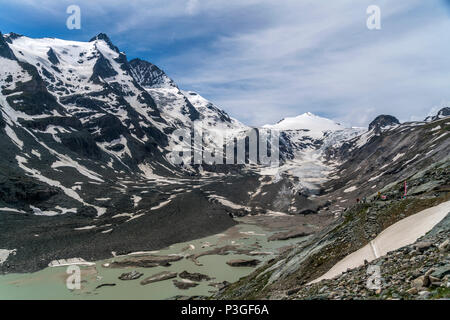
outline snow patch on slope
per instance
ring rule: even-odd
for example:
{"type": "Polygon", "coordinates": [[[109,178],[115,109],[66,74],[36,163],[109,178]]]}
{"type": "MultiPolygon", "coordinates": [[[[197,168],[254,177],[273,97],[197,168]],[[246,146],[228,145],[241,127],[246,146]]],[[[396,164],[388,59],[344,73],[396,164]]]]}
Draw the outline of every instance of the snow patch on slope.
{"type": "Polygon", "coordinates": [[[12,253],[14,255],[16,253],[16,249],[11,250],[5,249],[0,249],[0,265],[2,265],[8,258],[12,253]]]}

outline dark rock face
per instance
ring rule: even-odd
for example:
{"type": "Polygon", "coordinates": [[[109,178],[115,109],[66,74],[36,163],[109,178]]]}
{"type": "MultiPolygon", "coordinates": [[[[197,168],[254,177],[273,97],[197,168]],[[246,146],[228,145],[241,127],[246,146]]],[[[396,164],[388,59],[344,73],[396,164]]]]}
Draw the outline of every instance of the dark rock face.
{"type": "Polygon", "coordinates": [[[129,64],[131,68],[132,73],[135,78],[139,82],[142,87],[149,88],[158,87],[162,85],[170,86],[176,88],[176,84],[162,70],[155,65],[147,61],[136,58],[130,61],[129,64]]]}
{"type": "Polygon", "coordinates": [[[54,51],[50,48],[48,52],[47,53],[48,58],[50,62],[51,62],[55,65],[59,64],[59,60],[54,51]]]}
{"type": "Polygon", "coordinates": [[[92,120],[91,123],[93,127],[98,126],[101,130],[101,137],[98,137],[97,141],[105,141],[109,142],[120,138],[120,136],[127,133],[127,128],[123,126],[122,122],[116,117],[109,114],[103,116],[92,120]]]}
{"type": "Polygon", "coordinates": [[[6,124],[4,120],[3,121],[3,117],[1,113],[0,114],[0,129],[3,129],[4,128],[6,124]]]}
{"type": "Polygon", "coordinates": [[[80,132],[75,132],[68,134],[63,134],[60,139],[62,144],[72,151],[82,156],[92,159],[97,159],[97,160],[102,158],[102,153],[100,149],[92,137],[88,132],[84,131],[78,131],[80,132]]]}
{"type": "Polygon", "coordinates": [[[396,125],[400,124],[399,120],[393,116],[389,115],[381,115],[377,117],[369,124],[369,130],[375,129],[377,131],[381,130],[384,127],[396,125]]]}
{"type": "Polygon", "coordinates": [[[19,39],[17,38],[23,37],[23,35],[12,32],[10,32],[7,37],[6,41],[10,43],[12,43],[12,40],[19,39]]]}
{"type": "Polygon", "coordinates": [[[90,79],[93,83],[100,84],[102,79],[113,77],[117,75],[117,73],[114,69],[109,61],[102,55],[100,55],[93,69],[93,73],[90,79]]]}
{"type": "Polygon", "coordinates": [[[20,120],[20,123],[24,126],[31,129],[36,130],[45,131],[47,127],[51,125],[56,126],[68,127],[72,128],[76,130],[82,130],[83,126],[81,122],[77,118],[73,117],[54,117],[51,116],[43,118],[30,120],[20,120]]]}
{"type": "Polygon", "coordinates": [[[35,115],[45,113],[45,112],[50,113],[53,111],[57,111],[63,114],[64,112],[54,96],[49,93],[45,83],[34,66],[24,62],[19,62],[20,66],[31,75],[31,80],[24,82],[18,82],[13,90],[3,90],[1,94],[9,95],[6,99],[9,104],[17,111],[21,111],[29,115],[35,115]],[[18,94],[14,96],[10,95],[16,93],[18,94]]]}
{"type": "Polygon", "coordinates": [[[12,176],[10,175],[6,176],[4,175],[5,171],[0,174],[0,202],[9,203],[15,203],[24,207],[28,203],[36,204],[48,200],[61,192],[58,189],[44,184],[38,184],[28,177],[12,176]]]}
{"type": "Polygon", "coordinates": [[[200,114],[194,107],[189,100],[185,98],[186,106],[187,106],[185,110],[183,110],[184,113],[189,115],[190,120],[193,121],[200,119],[200,114]]]}
{"type": "Polygon", "coordinates": [[[5,39],[2,33],[0,31],[0,56],[8,59],[15,60],[16,60],[16,58],[14,54],[10,48],[9,48],[8,44],[5,39]]]}
{"type": "Polygon", "coordinates": [[[446,108],[442,108],[438,113],[438,116],[442,116],[445,117],[450,116],[450,107],[444,107],[446,108]]]}

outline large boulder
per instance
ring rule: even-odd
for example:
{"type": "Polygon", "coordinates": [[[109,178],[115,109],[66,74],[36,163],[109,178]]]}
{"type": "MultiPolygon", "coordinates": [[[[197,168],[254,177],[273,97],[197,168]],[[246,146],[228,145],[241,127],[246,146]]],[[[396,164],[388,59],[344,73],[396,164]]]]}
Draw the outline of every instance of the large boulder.
{"type": "Polygon", "coordinates": [[[184,290],[198,286],[199,284],[190,280],[182,279],[181,281],[177,280],[173,280],[174,285],[179,289],[184,290]]]}

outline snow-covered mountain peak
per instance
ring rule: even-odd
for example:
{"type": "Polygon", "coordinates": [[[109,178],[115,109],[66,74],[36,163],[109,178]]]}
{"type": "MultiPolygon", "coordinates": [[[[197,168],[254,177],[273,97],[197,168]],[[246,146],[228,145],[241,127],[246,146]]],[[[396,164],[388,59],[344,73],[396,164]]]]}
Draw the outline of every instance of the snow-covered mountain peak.
{"type": "Polygon", "coordinates": [[[322,137],[324,132],[332,132],[342,130],[345,128],[338,123],[332,120],[318,116],[310,112],[308,112],[298,116],[285,118],[274,125],[267,125],[263,126],[264,128],[275,129],[284,131],[293,130],[301,130],[308,131],[308,135],[313,136],[318,138],[322,137]]]}
{"type": "Polygon", "coordinates": [[[99,33],[98,35],[92,38],[89,42],[92,42],[103,41],[107,44],[109,48],[118,53],[119,53],[119,49],[114,45],[108,36],[104,33],[99,33]]]}
{"type": "Polygon", "coordinates": [[[399,120],[393,116],[389,115],[381,115],[377,117],[369,124],[369,130],[374,130],[378,133],[383,130],[389,129],[396,126],[400,124],[399,120]]]}

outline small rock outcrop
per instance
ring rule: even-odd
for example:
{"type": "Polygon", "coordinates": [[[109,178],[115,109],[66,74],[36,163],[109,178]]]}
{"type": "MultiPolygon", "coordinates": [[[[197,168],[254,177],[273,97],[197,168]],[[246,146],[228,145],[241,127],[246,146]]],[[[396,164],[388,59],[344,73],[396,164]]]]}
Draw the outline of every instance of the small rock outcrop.
{"type": "Polygon", "coordinates": [[[180,280],[173,280],[174,285],[179,289],[184,290],[190,289],[190,288],[198,286],[199,284],[195,282],[188,280],[182,279],[184,280],[178,281],[180,280]]]}
{"type": "Polygon", "coordinates": [[[259,264],[260,262],[259,260],[255,259],[245,260],[247,259],[238,259],[234,260],[231,260],[225,263],[233,267],[253,267],[259,264]]]}
{"type": "Polygon", "coordinates": [[[128,267],[139,268],[148,268],[160,266],[169,266],[171,262],[179,261],[184,257],[175,255],[167,256],[160,256],[148,255],[150,256],[136,257],[132,257],[119,261],[115,261],[110,263],[108,267],[113,268],[124,268],[128,267]]]}
{"type": "Polygon", "coordinates": [[[177,277],[177,273],[175,272],[174,272],[165,271],[158,273],[142,280],[140,284],[142,285],[146,285],[152,283],[166,280],[175,278],[177,277]]]}
{"type": "Polygon", "coordinates": [[[143,275],[144,274],[137,271],[131,271],[133,272],[125,273],[124,273],[120,276],[119,277],[120,280],[126,281],[135,280],[141,278],[143,275]]]}
{"type": "Polygon", "coordinates": [[[196,281],[199,282],[203,280],[204,280],[208,281],[212,279],[207,275],[202,274],[198,273],[190,273],[186,271],[183,271],[183,272],[179,274],[180,278],[185,279],[192,281],[196,281]]]}

